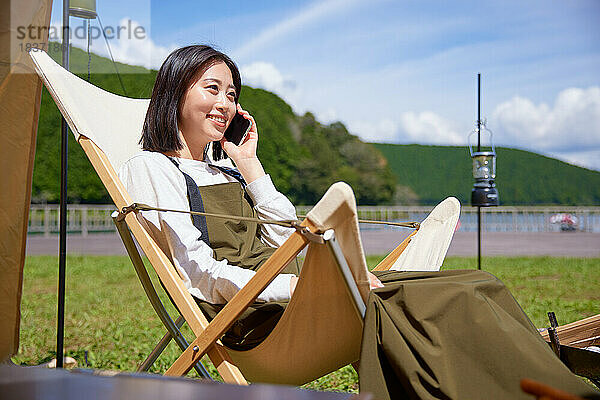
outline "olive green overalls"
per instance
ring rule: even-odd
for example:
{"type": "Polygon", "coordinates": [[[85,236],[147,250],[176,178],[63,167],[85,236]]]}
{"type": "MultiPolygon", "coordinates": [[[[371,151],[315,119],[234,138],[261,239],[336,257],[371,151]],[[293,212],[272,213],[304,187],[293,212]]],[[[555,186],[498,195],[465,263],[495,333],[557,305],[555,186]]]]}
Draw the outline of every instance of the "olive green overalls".
{"type": "MultiPolygon", "coordinates": [[[[256,271],[276,250],[260,241],[260,227],[257,223],[235,220],[234,216],[252,217],[256,218],[256,213],[247,194],[239,182],[230,182],[221,184],[199,187],[204,206],[205,212],[231,215],[233,219],[227,220],[212,218],[206,218],[210,245],[214,252],[214,258],[219,261],[226,259],[228,264],[256,271]]],[[[247,350],[257,345],[267,337],[279,320],[288,302],[270,302],[268,303],[255,303],[245,311],[223,337],[222,342],[228,347],[238,350],[247,350]]],[[[224,305],[214,305],[202,300],[196,300],[200,307],[209,320],[212,320],[224,305]]],[[[299,275],[300,269],[298,262],[292,262],[281,272],[299,275]]]]}
{"type": "MultiPolygon", "coordinates": [[[[191,214],[192,223],[202,234],[198,240],[202,240],[213,249],[213,256],[218,262],[225,259],[231,265],[256,271],[276,250],[260,241],[260,228],[258,223],[236,220],[235,216],[258,218],[251,202],[244,188],[246,184],[240,173],[236,170],[214,165],[210,166],[234,178],[238,181],[206,186],[198,186],[193,179],[179,168],[179,164],[173,157],[166,157],[178,168],[186,180],[187,192],[190,210],[231,216],[231,219],[209,218],[191,214]]],[[[221,339],[227,347],[237,350],[248,350],[261,343],[273,329],[279,320],[289,302],[278,302],[260,303],[256,302],[246,309],[221,339]]],[[[204,314],[210,322],[224,306],[195,298],[195,299],[204,314]]],[[[281,272],[298,276],[301,270],[297,260],[288,264],[281,272]]]]}

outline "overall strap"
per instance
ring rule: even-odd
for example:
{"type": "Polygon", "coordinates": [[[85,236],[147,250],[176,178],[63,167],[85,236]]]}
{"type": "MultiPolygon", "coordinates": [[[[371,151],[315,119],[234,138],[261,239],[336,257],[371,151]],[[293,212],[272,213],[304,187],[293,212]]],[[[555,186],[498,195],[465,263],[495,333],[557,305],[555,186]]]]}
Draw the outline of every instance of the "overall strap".
{"type": "Polygon", "coordinates": [[[209,166],[215,168],[239,181],[243,188],[245,188],[247,184],[246,182],[239,171],[235,169],[217,165],[213,164],[209,164],[209,166]]]}
{"type": "Polygon", "coordinates": [[[212,164],[208,164],[209,166],[219,170],[223,173],[232,177],[238,181],[241,185],[242,189],[244,189],[244,197],[249,204],[254,207],[252,200],[246,191],[245,191],[247,184],[241,173],[236,169],[231,168],[223,166],[212,164]]]}
{"type": "MultiPolygon", "coordinates": [[[[166,157],[178,168],[185,178],[187,189],[190,211],[205,212],[202,199],[196,182],[186,173],[180,169],[179,164],[173,157],[166,157]]],[[[192,214],[192,221],[194,226],[201,232],[201,236],[199,239],[205,242],[209,247],[210,245],[206,217],[192,214]]]]}

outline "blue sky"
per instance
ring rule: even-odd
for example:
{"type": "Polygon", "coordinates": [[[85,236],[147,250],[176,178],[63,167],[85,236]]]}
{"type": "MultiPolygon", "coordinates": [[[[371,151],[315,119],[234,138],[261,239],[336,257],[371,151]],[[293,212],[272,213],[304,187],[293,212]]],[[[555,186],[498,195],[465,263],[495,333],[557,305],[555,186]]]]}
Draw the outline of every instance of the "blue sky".
{"type": "MultiPolygon", "coordinates": [[[[600,2],[595,0],[551,1],[376,1],[338,0],[286,2],[277,1],[221,2],[133,0],[129,1],[98,0],[98,10],[105,26],[119,24],[129,19],[149,30],[149,37],[142,42],[112,40],[113,53],[118,60],[157,68],[166,55],[175,47],[195,43],[208,43],[231,55],[241,69],[245,84],[274,91],[290,103],[297,113],[312,112],[324,123],[340,120],[355,134],[368,141],[395,143],[463,144],[476,119],[476,75],[482,73],[482,112],[494,134],[495,144],[536,151],[600,171],[600,2]]],[[[62,2],[54,2],[53,22],[60,22],[62,2]]],[[[93,51],[106,55],[105,43],[98,40],[92,46],[93,51]]]]}

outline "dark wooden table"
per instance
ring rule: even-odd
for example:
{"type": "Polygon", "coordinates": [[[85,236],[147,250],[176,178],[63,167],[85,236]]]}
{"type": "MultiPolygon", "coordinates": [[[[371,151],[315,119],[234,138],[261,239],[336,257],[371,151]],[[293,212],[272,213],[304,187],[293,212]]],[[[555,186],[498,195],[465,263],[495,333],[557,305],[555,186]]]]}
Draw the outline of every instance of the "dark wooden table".
{"type": "Polygon", "coordinates": [[[372,399],[367,394],[355,395],[347,393],[319,392],[278,385],[255,384],[248,386],[240,386],[186,378],[175,378],[149,374],[120,374],[113,376],[98,375],[91,370],[73,370],[73,371],[50,369],[38,367],[25,367],[0,365],[0,399],[17,399],[21,400],[38,399],[48,400],[53,399],[69,400],[76,399],[94,400],[99,399],[126,399],[130,400],[141,399],[147,400],[160,399],[207,399],[224,400],[233,399],[268,400],[272,399],[299,400],[340,400],[344,399],[361,400],[372,399]]]}

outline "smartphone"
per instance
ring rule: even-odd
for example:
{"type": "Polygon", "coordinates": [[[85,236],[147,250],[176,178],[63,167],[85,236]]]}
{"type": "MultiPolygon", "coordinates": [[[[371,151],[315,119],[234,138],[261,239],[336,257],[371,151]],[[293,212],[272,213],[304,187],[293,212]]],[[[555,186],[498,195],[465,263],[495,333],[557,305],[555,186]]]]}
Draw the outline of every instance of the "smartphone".
{"type": "Polygon", "coordinates": [[[250,130],[252,125],[251,121],[243,117],[240,113],[236,112],[236,113],[226,131],[224,135],[227,140],[228,141],[238,145],[244,141],[250,130]]]}

